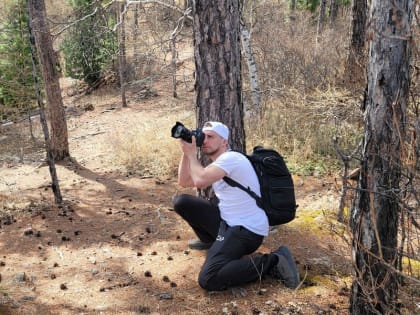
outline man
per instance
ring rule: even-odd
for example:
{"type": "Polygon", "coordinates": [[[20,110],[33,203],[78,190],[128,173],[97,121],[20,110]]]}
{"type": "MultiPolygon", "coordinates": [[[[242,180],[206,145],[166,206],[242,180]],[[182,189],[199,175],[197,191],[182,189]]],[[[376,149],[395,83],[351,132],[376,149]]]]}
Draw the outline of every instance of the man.
{"type": "Polygon", "coordinates": [[[174,197],[174,209],[192,228],[199,238],[189,242],[190,249],[208,249],[207,257],[199,275],[198,283],[201,287],[210,291],[220,291],[262,278],[265,275],[271,275],[282,280],[287,287],[296,288],[299,283],[299,275],[294,261],[287,247],[282,246],[270,254],[247,256],[255,252],[268,234],[269,228],[268,219],[265,213],[247,193],[224,182],[223,177],[228,176],[256,192],[260,191],[258,179],[251,164],[245,156],[237,152],[228,150],[229,129],[221,122],[206,122],[202,130],[205,136],[201,149],[203,154],[207,155],[213,163],[203,168],[197,157],[197,150],[194,136],[191,144],[180,139],[180,144],[183,154],[179,165],[178,176],[178,183],[184,187],[206,188],[211,185],[219,202],[217,205],[203,198],[185,194],[174,197]]]}

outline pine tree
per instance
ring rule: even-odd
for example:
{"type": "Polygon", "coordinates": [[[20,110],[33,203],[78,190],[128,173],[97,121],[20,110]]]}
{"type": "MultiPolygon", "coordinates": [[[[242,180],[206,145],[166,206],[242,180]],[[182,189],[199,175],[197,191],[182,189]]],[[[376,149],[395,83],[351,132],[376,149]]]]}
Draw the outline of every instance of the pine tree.
{"type": "Polygon", "coordinates": [[[22,0],[16,2],[11,4],[1,27],[0,38],[0,102],[1,106],[0,119],[5,119],[13,112],[22,112],[27,111],[31,104],[35,104],[35,97],[36,93],[34,93],[29,39],[28,32],[28,18],[26,1],[22,0]]]}
{"type": "Polygon", "coordinates": [[[115,14],[107,14],[97,1],[87,0],[74,0],[70,3],[73,8],[74,18],[77,22],[71,27],[66,35],[62,45],[65,61],[65,74],[70,77],[83,80],[90,85],[93,85],[102,75],[107,66],[111,65],[117,48],[116,33],[111,31],[111,27],[115,24],[115,14]]]}

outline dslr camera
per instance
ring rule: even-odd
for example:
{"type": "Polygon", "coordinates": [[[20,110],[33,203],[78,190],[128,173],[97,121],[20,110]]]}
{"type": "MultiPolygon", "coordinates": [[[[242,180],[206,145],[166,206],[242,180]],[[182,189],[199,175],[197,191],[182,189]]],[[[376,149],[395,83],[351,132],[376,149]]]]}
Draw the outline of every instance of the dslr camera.
{"type": "Polygon", "coordinates": [[[202,129],[196,128],[198,129],[191,130],[187,129],[182,123],[178,122],[176,122],[176,124],[172,127],[171,132],[171,136],[174,138],[180,138],[185,141],[191,143],[192,143],[192,137],[193,135],[196,139],[196,145],[197,147],[201,147],[203,143],[205,138],[205,134],[203,133],[202,129]]]}

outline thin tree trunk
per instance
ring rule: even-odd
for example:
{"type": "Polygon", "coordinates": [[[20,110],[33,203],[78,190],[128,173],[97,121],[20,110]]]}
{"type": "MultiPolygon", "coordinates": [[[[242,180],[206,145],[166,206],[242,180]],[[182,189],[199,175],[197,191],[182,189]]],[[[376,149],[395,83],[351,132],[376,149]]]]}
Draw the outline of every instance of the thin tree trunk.
{"type": "Polygon", "coordinates": [[[258,124],[261,117],[261,92],[259,86],[258,70],[254,56],[251,46],[250,39],[250,34],[243,23],[241,23],[241,39],[243,50],[248,68],[249,81],[251,92],[251,99],[252,103],[250,107],[246,110],[249,111],[249,117],[253,118],[253,123],[258,124]]]}
{"type": "MultiPolygon", "coordinates": [[[[134,26],[133,35],[133,44],[132,42],[133,48],[133,64],[136,65],[138,64],[139,56],[140,52],[139,52],[137,40],[140,32],[139,25],[139,13],[140,5],[136,3],[135,5],[134,12],[134,23],[133,28],[134,26]]],[[[135,70],[136,79],[137,77],[137,71],[135,70]]]]}
{"type": "Polygon", "coordinates": [[[134,41],[138,39],[137,38],[139,27],[139,4],[136,3],[135,5],[134,14],[134,25],[133,39],[134,41]]]}
{"type": "Polygon", "coordinates": [[[35,42],[32,25],[32,12],[31,7],[32,6],[28,5],[29,19],[28,24],[30,39],[30,43],[32,62],[33,75],[35,90],[37,93],[37,98],[38,104],[40,111],[40,119],[43,131],[45,141],[47,157],[47,161],[52,181],[52,188],[54,195],[56,204],[62,204],[62,197],[58,179],[55,166],[54,157],[51,146],[51,142],[49,134],[48,125],[45,115],[44,107],[42,97],[41,89],[38,82],[38,77],[36,65],[36,57],[35,59],[36,51],[35,42]]]}
{"type": "Polygon", "coordinates": [[[125,42],[126,38],[125,33],[125,5],[120,3],[119,17],[118,38],[119,48],[119,52],[118,56],[119,64],[120,88],[122,107],[127,107],[126,92],[125,74],[126,70],[126,59],[125,42]]]}
{"type": "Polygon", "coordinates": [[[355,260],[356,278],[352,286],[350,314],[398,314],[398,280],[396,274],[398,239],[399,187],[401,176],[401,163],[406,157],[404,146],[406,117],[410,76],[409,69],[411,53],[410,38],[413,0],[403,0],[392,3],[387,1],[373,0],[371,20],[374,32],[369,55],[368,87],[365,102],[366,111],[365,120],[365,131],[359,184],[351,217],[351,225],[353,236],[353,248],[355,260]]]}
{"type": "Polygon", "coordinates": [[[51,128],[51,150],[55,161],[59,161],[70,156],[69,151],[67,125],[59,81],[59,75],[55,65],[57,65],[54,52],[50,32],[47,23],[45,3],[44,0],[28,0],[28,6],[31,10],[32,18],[31,16],[32,29],[40,62],[42,75],[44,83],[47,104],[51,128]]]}
{"type": "Polygon", "coordinates": [[[330,19],[330,23],[333,24],[336,22],[338,15],[338,0],[331,0],[330,7],[330,13],[329,17],[330,19]]]}
{"type": "Polygon", "coordinates": [[[172,68],[172,72],[173,90],[173,97],[176,98],[177,98],[177,68],[176,61],[177,57],[176,44],[176,36],[174,33],[172,37],[171,35],[171,43],[170,41],[172,55],[171,64],[172,68]]]}
{"type": "Polygon", "coordinates": [[[319,9],[318,23],[317,30],[317,35],[319,36],[323,31],[326,19],[326,14],[327,0],[320,0],[319,9]]]}
{"type": "Polygon", "coordinates": [[[346,86],[353,88],[362,87],[366,87],[366,63],[367,57],[365,48],[366,34],[366,26],[368,10],[368,5],[367,0],[353,0],[352,11],[352,30],[349,53],[346,63],[345,68],[344,82],[346,86]]]}

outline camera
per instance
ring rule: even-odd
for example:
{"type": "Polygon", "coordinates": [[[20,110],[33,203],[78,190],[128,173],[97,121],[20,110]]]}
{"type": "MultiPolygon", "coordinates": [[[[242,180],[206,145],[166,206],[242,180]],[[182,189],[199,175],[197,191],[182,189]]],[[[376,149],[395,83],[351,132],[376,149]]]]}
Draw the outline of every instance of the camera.
{"type": "Polygon", "coordinates": [[[171,136],[174,138],[180,138],[185,141],[191,143],[192,143],[192,137],[193,135],[196,139],[196,146],[200,148],[203,143],[205,138],[205,134],[203,133],[202,129],[196,128],[198,129],[191,130],[187,129],[182,123],[178,122],[176,122],[176,124],[172,127],[171,132],[171,136]]]}

